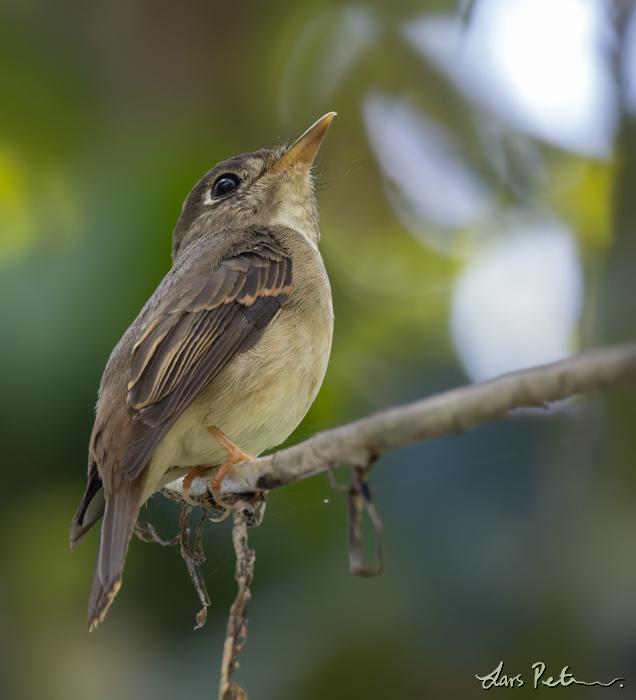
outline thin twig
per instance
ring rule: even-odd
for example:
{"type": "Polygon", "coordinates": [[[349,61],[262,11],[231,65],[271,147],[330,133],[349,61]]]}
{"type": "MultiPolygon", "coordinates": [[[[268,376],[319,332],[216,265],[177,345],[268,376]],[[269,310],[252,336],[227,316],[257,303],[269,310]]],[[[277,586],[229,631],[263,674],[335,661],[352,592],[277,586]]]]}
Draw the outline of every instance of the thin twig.
{"type": "Polygon", "coordinates": [[[219,700],[248,700],[244,690],[232,682],[232,675],[239,667],[237,656],[245,644],[247,635],[247,611],[251,596],[251,584],[254,572],[255,552],[248,544],[247,528],[260,525],[264,514],[264,499],[262,495],[255,495],[239,500],[233,507],[233,540],[236,557],[236,578],[238,585],[238,594],[230,610],[224,646],[219,691],[219,700]]]}

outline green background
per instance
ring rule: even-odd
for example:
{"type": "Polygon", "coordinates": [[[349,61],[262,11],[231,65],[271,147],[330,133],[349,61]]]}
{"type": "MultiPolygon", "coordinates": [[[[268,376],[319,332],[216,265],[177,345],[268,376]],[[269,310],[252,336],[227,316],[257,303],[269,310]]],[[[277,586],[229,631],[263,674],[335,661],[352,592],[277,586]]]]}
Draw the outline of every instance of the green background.
{"type": "MultiPolygon", "coordinates": [[[[585,312],[574,344],[581,349],[633,338],[636,325],[634,297],[636,179],[634,122],[622,108],[611,157],[594,159],[556,147],[501,122],[502,134],[531,145],[543,162],[543,179],[523,160],[527,180],[495,172],[476,127],[486,114],[408,44],[399,28],[411,20],[444,12],[471,21],[451,0],[358,3],[297,1],[254,2],[111,0],[48,2],[3,0],[0,6],[0,539],[0,697],[19,700],[216,698],[224,629],[236,588],[230,523],[206,524],[204,573],[212,601],[205,628],[192,632],[199,603],[177,549],[132,541],[123,586],[103,625],[88,635],[86,609],[98,539],[98,527],[73,554],[68,549],[68,527],[84,490],[87,448],[97,387],[109,353],[170,266],[170,235],[184,199],[202,173],[229,156],[294,139],[326,111],[338,111],[317,159],[323,257],[332,282],[336,323],[331,363],[318,399],[290,442],[382,409],[469,382],[448,332],[453,285],[471,258],[471,224],[453,231],[453,251],[439,251],[412,234],[395,213],[363,119],[363,103],[373,91],[404,100],[446,130],[489,192],[494,216],[513,207],[540,208],[567,223],[577,239],[585,280],[585,312]]],[[[375,465],[370,479],[386,532],[386,571],[372,580],[348,574],[346,502],[323,475],[270,494],[264,524],[250,535],[257,554],[249,634],[235,679],[252,699],[477,698],[485,693],[476,679],[504,661],[509,675],[523,674],[526,687],[489,693],[608,698],[636,684],[636,400],[625,389],[542,416],[523,414],[469,433],[396,452],[375,465]],[[627,678],[625,689],[531,689],[532,663],[542,660],[555,677],[566,664],[583,681],[627,678]]],[[[178,532],[178,506],[156,495],[140,515],[168,537],[178,532]]]]}

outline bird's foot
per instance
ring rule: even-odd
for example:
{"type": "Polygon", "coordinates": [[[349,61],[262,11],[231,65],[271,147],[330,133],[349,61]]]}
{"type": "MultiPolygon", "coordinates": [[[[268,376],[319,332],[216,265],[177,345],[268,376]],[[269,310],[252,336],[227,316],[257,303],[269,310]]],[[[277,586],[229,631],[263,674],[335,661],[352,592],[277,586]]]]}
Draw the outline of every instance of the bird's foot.
{"type": "MultiPolygon", "coordinates": [[[[193,500],[189,495],[189,491],[195,478],[202,477],[207,472],[215,467],[196,466],[183,478],[182,487],[182,495],[186,502],[195,506],[200,504],[193,500]]],[[[230,506],[223,501],[218,494],[213,491],[213,495],[216,501],[223,513],[219,518],[209,518],[213,522],[220,522],[226,519],[231,511],[230,506]]]]}
{"type": "MultiPolygon", "coordinates": [[[[227,451],[227,457],[211,481],[210,486],[214,499],[221,509],[225,511],[219,519],[211,519],[216,522],[223,520],[229,515],[231,508],[220,496],[220,489],[223,480],[234,464],[254,458],[255,457],[240,448],[214,425],[206,429],[221,445],[227,451]]],[[[182,491],[184,499],[191,505],[198,505],[188,494],[195,478],[202,477],[215,466],[196,466],[183,478],[182,491]]]]}
{"type": "Polygon", "coordinates": [[[227,451],[227,458],[215,475],[211,482],[211,490],[215,500],[219,505],[228,510],[221,519],[228,516],[231,506],[223,501],[219,494],[222,481],[234,465],[240,462],[255,458],[254,456],[246,452],[239,447],[215,426],[211,426],[206,429],[220,444],[227,451]]]}

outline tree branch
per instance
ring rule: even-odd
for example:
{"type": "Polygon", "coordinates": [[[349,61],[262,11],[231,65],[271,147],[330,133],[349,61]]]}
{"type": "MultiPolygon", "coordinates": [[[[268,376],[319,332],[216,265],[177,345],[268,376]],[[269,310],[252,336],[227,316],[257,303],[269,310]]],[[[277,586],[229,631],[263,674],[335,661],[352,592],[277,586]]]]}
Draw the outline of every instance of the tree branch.
{"type": "MultiPolygon", "coordinates": [[[[222,492],[236,494],[270,490],[301,480],[342,464],[366,468],[385,452],[427,440],[462,432],[480,424],[500,419],[508,412],[523,407],[548,407],[547,403],[565,399],[578,394],[592,394],[618,387],[636,383],[636,342],[624,345],[589,351],[561,361],[506,374],[479,384],[469,385],[409,404],[383,411],[344,426],[322,432],[303,442],[270,455],[237,464],[223,481],[222,492]]],[[[190,495],[203,495],[207,489],[207,481],[196,480],[190,495]]],[[[180,493],[180,480],[167,487],[180,493]]]]}
{"type": "MultiPolygon", "coordinates": [[[[382,524],[375,510],[366,478],[370,466],[385,452],[426,440],[459,433],[480,424],[500,419],[511,410],[526,407],[548,407],[548,403],[565,399],[578,394],[591,394],[636,383],[636,342],[625,345],[591,351],[554,363],[506,374],[482,383],[463,387],[407,405],[390,409],[338,428],[319,433],[306,441],[268,456],[237,464],[223,481],[222,492],[235,502],[233,536],[237,560],[236,574],[239,590],[230,612],[224,647],[219,694],[219,700],[246,700],[246,692],[232,681],[232,675],[238,666],[237,657],[245,642],[247,631],[247,608],[250,600],[255,554],[247,543],[247,527],[259,526],[263,515],[264,497],[259,493],[283,486],[343,464],[353,466],[353,481],[348,488],[350,521],[349,538],[350,570],[358,575],[371,576],[382,571],[382,524]],[[360,523],[365,509],[375,528],[378,540],[378,552],[376,562],[366,566],[363,561],[360,523]]],[[[189,495],[205,506],[209,497],[207,480],[198,478],[194,481],[189,495]]],[[[183,503],[180,479],[164,488],[167,496],[183,503]]],[[[188,535],[182,511],[182,530],[188,535]]]]}

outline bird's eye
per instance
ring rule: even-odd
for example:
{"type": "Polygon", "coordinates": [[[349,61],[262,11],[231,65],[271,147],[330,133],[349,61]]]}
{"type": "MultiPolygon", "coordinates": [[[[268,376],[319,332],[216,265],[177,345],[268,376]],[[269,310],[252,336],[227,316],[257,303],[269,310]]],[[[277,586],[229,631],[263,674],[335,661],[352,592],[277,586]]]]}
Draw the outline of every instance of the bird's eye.
{"type": "Polygon", "coordinates": [[[221,198],[235,191],[240,185],[242,181],[238,175],[231,173],[224,173],[216,179],[212,187],[212,194],[213,198],[221,198]]]}

